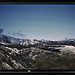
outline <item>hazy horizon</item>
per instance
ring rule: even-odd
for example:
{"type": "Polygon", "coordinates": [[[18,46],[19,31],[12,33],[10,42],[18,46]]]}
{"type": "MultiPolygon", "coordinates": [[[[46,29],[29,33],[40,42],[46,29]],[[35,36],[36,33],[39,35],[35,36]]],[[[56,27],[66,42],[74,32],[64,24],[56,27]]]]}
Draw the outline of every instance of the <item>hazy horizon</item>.
{"type": "Polygon", "coordinates": [[[39,4],[35,5],[31,4],[33,5],[28,4],[24,5],[19,4],[15,5],[17,4],[0,4],[0,23],[1,29],[2,27],[4,31],[5,32],[1,33],[9,36],[12,36],[25,39],[39,39],[54,40],[62,40],[66,38],[66,37],[69,38],[75,38],[74,32],[75,32],[75,5],[49,5],[49,4],[47,5],[43,4],[45,5],[39,4]]]}

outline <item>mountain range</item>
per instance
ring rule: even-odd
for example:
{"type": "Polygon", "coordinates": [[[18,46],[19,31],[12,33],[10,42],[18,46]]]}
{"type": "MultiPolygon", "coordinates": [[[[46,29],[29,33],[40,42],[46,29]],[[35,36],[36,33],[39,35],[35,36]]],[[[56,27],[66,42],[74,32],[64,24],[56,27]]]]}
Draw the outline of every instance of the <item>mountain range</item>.
{"type": "MultiPolygon", "coordinates": [[[[19,45],[28,45],[33,44],[31,45],[44,42],[52,42],[50,40],[40,39],[42,40],[32,39],[22,39],[9,36],[5,35],[0,35],[0,43],[2,44],[6,44],[19,45]]],[[[75,39],[69,39],[65,40],[61,40],[64,42],[71,41],[75,41],[75,39]]]]}

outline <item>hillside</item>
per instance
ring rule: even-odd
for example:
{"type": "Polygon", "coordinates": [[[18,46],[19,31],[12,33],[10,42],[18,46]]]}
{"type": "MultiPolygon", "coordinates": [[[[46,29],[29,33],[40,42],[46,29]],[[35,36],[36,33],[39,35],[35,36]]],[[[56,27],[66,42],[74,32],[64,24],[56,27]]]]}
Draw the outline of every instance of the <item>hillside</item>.
{"type": "Polygon", "coordinates": [[[49,70],[54,69],[52,70],[59,69],[63,69],[61,70],[65,69],[63,70],[71,69],[75,69],[75,62],[74,64],[75,60],[75,54],[71,53],[73,52],[68,51],[64,51],[58,52],[50,51],[42,49],[36,47],[24,48],[20,49],[7,47],[3,45],[0,45],[0,69],[2,70],[6,69],[7,70],[22,70],[26,69],[39,70],[49,70]]]}

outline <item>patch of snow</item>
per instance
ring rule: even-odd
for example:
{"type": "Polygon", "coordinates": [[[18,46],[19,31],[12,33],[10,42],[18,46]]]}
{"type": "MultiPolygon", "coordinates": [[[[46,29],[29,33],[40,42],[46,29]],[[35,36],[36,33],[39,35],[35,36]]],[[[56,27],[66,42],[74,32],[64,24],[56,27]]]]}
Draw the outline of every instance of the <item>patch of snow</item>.
{"type": "Polygon", "coordinates": [[[70,46],[66,45],[65,47],[61,47],[60,50],[61,52],[65,51],[66,52],[73,52],[71,53],[75,54],[75,47],[74,46],[70,46]]]}
{"type": "Polygon", "coordinates": [[[7,47],[6,47],[8,49],[12,51],[13,52],[18,54],[19,52],[20,51],[15,48],[14,49],[7,47]]]}
{"type": "Polygon", "coordinates": [[[6,62],[2,62],[2,63],[4,66],[5,67],[9,69],[13,69],[13,68],[9,66],[6,62]]]}
{"type": "Polygon", "coordinates": [[[73,46],[64,46],[66,47],[64,48],[75,49],[75,47],[73,46]]]}
{"type": "Polygon", "coordinates": [[[36,55],[31,58],[34,60],[36,59],[34,58],[38,55],[36,55]]]}

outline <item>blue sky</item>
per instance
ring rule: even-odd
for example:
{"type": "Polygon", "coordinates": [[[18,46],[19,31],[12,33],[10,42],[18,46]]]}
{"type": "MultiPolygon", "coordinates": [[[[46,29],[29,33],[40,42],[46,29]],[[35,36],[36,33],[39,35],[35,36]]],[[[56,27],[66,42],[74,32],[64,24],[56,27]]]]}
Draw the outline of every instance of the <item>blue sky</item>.
{"type": "Polygon", "coordinates": [[[75,5],[40,5],[42,4],[32,5],[27,4],[25,5],[18,5],[20,4],[16,5],[15,4],[9,5],[2,5],[1,3],[0,8],[0,24],[1,28],[5,29],[4,30],[3,34],[12,36],[26,39],[28,38],[29,39],[39,39],[54,40],[62,40],[66,38],[66,37],[69,38],[75,38],[75,5]],[[22,34],[23,36],[18,35],[18,34],[22,34]]]}

